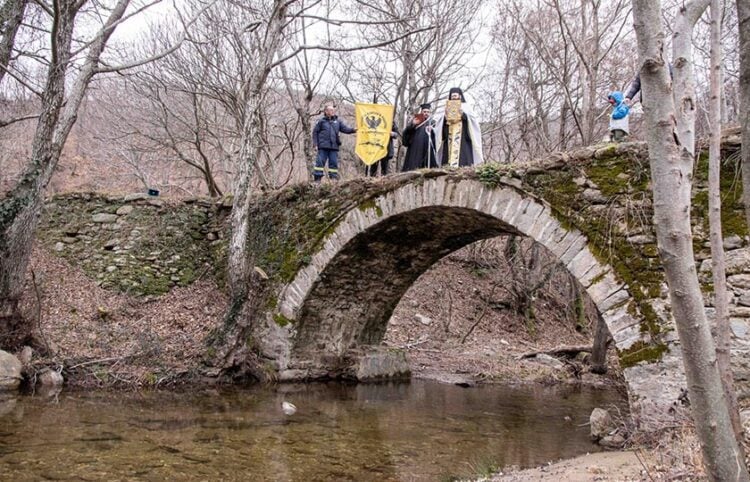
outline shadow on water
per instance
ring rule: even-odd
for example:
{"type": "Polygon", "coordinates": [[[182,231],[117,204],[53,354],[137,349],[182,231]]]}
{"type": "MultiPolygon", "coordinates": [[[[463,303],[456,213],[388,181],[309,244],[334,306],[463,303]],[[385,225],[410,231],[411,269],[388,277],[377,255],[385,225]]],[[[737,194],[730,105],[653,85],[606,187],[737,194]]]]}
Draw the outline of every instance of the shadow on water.
{"type": "Polygon", "coordinates": [[[507,465],[529,466],[598,450],[588,439],[587,419],[593,407],[626,404],[614,391],[567,388],[483,386],[468,389],[431,382],[415,381],[403,384],[352,385],[338,384],[285,385],[269,388],[206,390],[190,393],[159,392],[125,393],[65,393],[53,398],[25,397],[0,402],[0,480],[254,480],[285,481],[434,481],[474,475],[507,465]],[[279,408],[283,400],[296,404],[298,412],[286,417],[279,408]]]}

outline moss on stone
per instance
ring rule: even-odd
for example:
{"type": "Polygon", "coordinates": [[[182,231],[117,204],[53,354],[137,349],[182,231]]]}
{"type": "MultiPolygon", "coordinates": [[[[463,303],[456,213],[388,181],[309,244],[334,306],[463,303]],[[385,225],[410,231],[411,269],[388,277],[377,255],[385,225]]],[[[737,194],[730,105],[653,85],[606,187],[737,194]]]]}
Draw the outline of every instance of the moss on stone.
{"type": "Polygon", "coordinates": [[[480,182],[487,187],[493,190],[503,183],[503,177],[508,173],[508,166],[497,163],[485,163],[476,168],[476,173],[480,182]]]}
{"type": "Polygon", "coordinates": [[[620,365],[623,369],[632,367],[641,362],[654,362],[660,360],[664,354],[668,349],[665,344],[657,343],[650,344],[640,341],[629,348],[618,352],[620,365]]]}
{"type": "Polygon", "coordinates": [[[39,230],[39,238],[46,247],[77,266],[104,288],[114,289],[135,295],[162,295],[176,285],[188,286],[210,267],[214,261],[206,234],[217,230],[222,221],[211,204],[163,203],[136,202],[126,203],[120,199],[91,194],[66,194],[54,198],[45,206],[39,230]],[[93,216],[100,213],[113,214],[126,204],[134,208],[128,214],[119,216],[115,223],[94,223],[93,216]],[[61,240],[65,243],[60,251],[52,249],[61,240]]]}
{"type": "MultiPolygon", "coordinates": [[[[656,335],[661,332],[659,320],[648,300],[658,297],[663,279],[663,273],[658,260],[644,252],[641,246],[627,242],[627,233],[622,232],[620,225],[627,225],[627,219],[618,219],[606,205],[603,209],[595,209],[583,198],[584,184],[575,182],[577,174],[574,169],[552,171],[528,176],[524,179],[529,188],[552,205],[552,213],[565,229],[576,229],[585,235],[589,242],[588,247],[601,263],[610,265],[619,279],[626,282],[638,308],[633,315],[640,319],[642,331],[656,335]]],[[[651,196],[646,190],[648,183],[648,171],[637,161],[625,156],[605,156],[598,159],[591,159],[582,163],[580,168],[583,175],[596,185],[604,195],[611,199],[621,195],[625,196],[642,191],[644,196],[651,196]]]]}
{"type": "MultiPolygon", "coordinates": [[[[739,172],[739,159],[732,157],[722,161],[720,176],[722,233],[724,237],[735,235],[742,237],[747,236],[748,230],[745,218],[742,197],[743,190],[739,172]]],[[[708,156],[707,152],[702,152],[699,156],[695,166],[694,183],[694,189],[691,214],[694,222],[700,224],[705,233],[709,233],[708,204],[708,156]]],[[[695,252],[701,250],[700,245],[695,252]]]]}
{"type": "Polygon", "coordinates": [[[358,207],[360,211],[365,212],[371,209],[375,210],[377,217],[383,217],[383,212],[379,205],[375,201],[375,200],[371,198],[359,203],[358,207]]]}
{"type": "Polygon", "coordinates": [[[273,315],[273,319],[276,324],[281,327],[284,327],[292,323],[294,321],[286,317],[282,314],[281,313],[277,313],[273,315]]]}

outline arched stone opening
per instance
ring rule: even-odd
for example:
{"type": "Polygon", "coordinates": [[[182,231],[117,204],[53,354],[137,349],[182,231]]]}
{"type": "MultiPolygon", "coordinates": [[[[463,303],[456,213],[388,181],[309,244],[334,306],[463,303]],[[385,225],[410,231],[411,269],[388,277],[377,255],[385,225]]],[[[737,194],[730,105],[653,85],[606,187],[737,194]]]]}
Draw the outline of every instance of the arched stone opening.
{"type": "Polygon", "coordinates": [[[392,313],[403,295],[426,270],[446,255],[474,242],[517,231],[500,220],[479,211],[445,206],[433,206],[417,209],[394,216],[365,230],[349,242],[327,266],[310,292],[297,321],[298,332],[295,350],[299,352],[320,351],[339,356],[359,344],[372,345],[381,341],[392,313]]]}
{"type": "Polygon", "coordinates": [[[545,246],[583,286],[606,322],[618,348],[627,349],[642,338],[638,314],[630,312],[626,306],[631,294],[608,265],[600,263],[588,248],[586,237],[557,219],[549,205],[522,190],[505,184],[492,189],[475,180],[453,180],[440,177],[426,180],[419,184],[409,184],[371,199],[348,211],[311,260],[281,292],[279,298],[279,313],[295,323],[288,344],[290,364],[286,367],[321,367],[320,358],[342,358],[348,350],[359,345],[376,343],[382,338],[390,315],[404,293],[421,274],[443,256],[475,241],[509,233],[525,235],[545,246]]]}

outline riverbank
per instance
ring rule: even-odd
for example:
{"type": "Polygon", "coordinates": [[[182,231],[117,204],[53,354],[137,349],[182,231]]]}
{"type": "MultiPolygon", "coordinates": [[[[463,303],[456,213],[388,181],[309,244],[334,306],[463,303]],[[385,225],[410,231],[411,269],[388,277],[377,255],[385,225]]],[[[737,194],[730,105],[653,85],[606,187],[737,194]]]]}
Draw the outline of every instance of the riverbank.
{"type": "Polygon", "coordinates": [[[704,473],[699,444],[689,422],[685,421],[684,425],[680,427],[675,426],[658,434],[649,435],[648,444],[637,445],[627,450],[588,454],[533,468],[522,469],[514,468],[507,468],[489,477],[478,478],[476,482],[577,482],[610,481],[622,482],[685,481],[703,481],[708,480],[704,473]]]}
{"type": "MultiPolygon", "coordinates": [[[[30,369],[61,368],[69,386],[82,388],[105,387],[162,387],[185,383],[203,383],[202,369],[206,356],[206,337],[221,324],[228,300],[211,276],[205,276],[187,286],[177,286],[161,296],[133,296],[99,286],[80,269],[52,253],[39,247],[34,250],[31,268],[35,274],[36,289],[28,290],[23,301],[25,311],[36,321],[38,338],[50,348],[47,354],[36,352],[30,369]]],[[[613,387],[622,385],[614,352],[609,353],[610,370],[606,376],[594,375],[588,369],[586,353],[573,360],[562,357],[523,357],[527,353],[548,350],[561,345],[591,345],[593,327],[578,327],[565,316],[559,300],[551,296],[539,296],[533,329],[503,304],[504,293],[496,293],[497,280],[508,277],[503,267],[481,268],[470,251],[462,250],[439,263],[419,279],[405,295],[393,314],[384,342],[388,346],[406,351],[414,377],[463,384],[490,383],[580,383],[613,387]]]]}

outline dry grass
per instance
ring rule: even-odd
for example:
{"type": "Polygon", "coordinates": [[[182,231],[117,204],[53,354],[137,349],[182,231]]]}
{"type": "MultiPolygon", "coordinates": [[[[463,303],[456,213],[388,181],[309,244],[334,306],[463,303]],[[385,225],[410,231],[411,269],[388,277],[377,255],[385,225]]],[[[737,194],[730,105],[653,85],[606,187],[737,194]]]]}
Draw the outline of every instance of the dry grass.
{"type": "MultiPolygon", "coordinates": [[[[37,365],[65,367],[70,382],[77,385],[158,385],[176,381],[192,373],[199,365],[205,346],[205,336],[219,324],[226,306],[226,297],[210,280],[202,280],[186,288],[174,288],[166,296],[137,298],[99,288],[79,269],[40,249],[35,249],[31,267],[37,279],[42,299],[41,320],[41,338],[49,343],[53,353],[48,357],[36,360],[37,365]]],[[[36,298],[29,292],[24,301],[24,307],[28,313],[36,312],[36,298]]]]}

